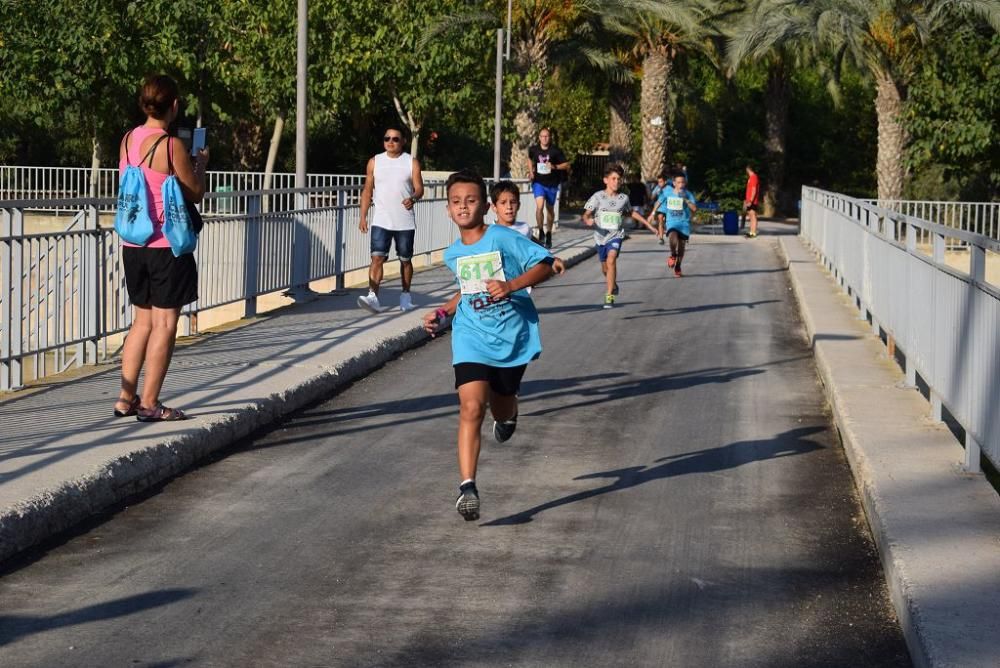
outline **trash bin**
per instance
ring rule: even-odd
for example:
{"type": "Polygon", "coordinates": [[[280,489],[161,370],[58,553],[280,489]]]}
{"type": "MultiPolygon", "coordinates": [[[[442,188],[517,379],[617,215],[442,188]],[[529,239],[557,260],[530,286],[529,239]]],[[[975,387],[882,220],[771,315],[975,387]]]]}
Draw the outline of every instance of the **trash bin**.
{"type": "Polygon", "coordinates": [[[728,211],[723,214],[723,230],[725,235],[736,235],[739,231],[739,214],[735,211],[728,211]]]}

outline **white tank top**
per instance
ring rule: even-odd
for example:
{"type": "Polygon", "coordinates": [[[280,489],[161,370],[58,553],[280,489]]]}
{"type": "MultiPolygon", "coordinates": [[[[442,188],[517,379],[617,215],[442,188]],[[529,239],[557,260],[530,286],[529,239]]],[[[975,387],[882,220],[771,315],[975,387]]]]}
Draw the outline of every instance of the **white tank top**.
{"type": "Polygon", "coordinates": [[[384,152],[374,156],[374,214],[372,225],[395,231],[415,229],[415,216],[413,210],[407,211],[401,202],[413,195],[412,171],[413,159],[409,153],[404,152],[396,158],[391,158],[384,152]]]}

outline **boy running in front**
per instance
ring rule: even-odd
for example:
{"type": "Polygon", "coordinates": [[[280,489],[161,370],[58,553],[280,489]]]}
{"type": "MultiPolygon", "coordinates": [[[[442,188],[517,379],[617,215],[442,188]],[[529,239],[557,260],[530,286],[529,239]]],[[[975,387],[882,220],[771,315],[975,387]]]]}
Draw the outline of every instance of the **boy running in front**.
{"type": "Polygon", "coordinates": [[[697,201],[693,194],[686,189],[686,178],[681,174],[677,174],[673,177],[672,185],[667,187],[662,194],[665,203],[667,235],[669,239],[670,249],[670,255],[667,260],[667,265],[674,269],[674,273],[677,278],[682,276],[681,266],[687,242],[691,232],[690,222],[692,213],[697,212],[697,201]]]}
{"type": "Polygon", "coordinates": [[[459,279],[460,291],[439,309],[424,316],[424,328],[432,334],[438,332],[448,317],[454,315],[452,339],[453,363],[460,406],[458,438],[458,461],[461,480],[456,508],[466,521],[479,519],[480,503],[475,480],[481,444],[481,428],[488,404],[494,418],[493,437],[501,443],[510,439],[516,429],[518,412],[517,396],[527,364],[538,357],[541,351],[537,311],[525,289],[550,277],[552,273],[552,258],[543,247],[503,225],[486,226],[484,219],[487,209],[486,185],[480,176],[467,172],[451,174],[446,183],[447,207],[450,218],[459,228],[460,238],[445,250],[444,261],[459,279]]]}
{"type": "Polygon", "coordinates": [[[606,167],[604,176],[605,190],[594,193],[584,206],[583,220],[587,226],[597,226],[594,236],[602,271],[606,279],[606,293],[603,306],[607,310],[613,307],[618,293],[617,276],[617,259],[625,235],[624,220],[627,215],[642,224],[656,234],[657,230],[642,216],[633,210],[627,194],[619,193],[624,171],[619,165],[610,164],[606,167]]]}

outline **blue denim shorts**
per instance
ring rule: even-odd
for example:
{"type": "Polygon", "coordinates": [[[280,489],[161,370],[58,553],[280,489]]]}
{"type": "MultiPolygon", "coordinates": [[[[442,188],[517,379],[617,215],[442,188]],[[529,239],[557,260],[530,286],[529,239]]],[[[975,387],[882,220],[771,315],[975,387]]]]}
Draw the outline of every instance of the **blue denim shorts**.
{"type": "Polygon", "coordinates": [[[609,251],[620,252],[623,239],[621,238],[615,238],[604,244],[597,244],[598,257],[600,262],[604,262],[607,260],[609,251]]]}
{"type": "Polygon", "coordinates": [[[415,230],[403,230],[395,231],[372,225],[370,229],[370,247],[372,256],[388,257],[391,243],[395,244],[397,257],[402,261],[407,262],[412,260],[415,234],[415,230]]]}

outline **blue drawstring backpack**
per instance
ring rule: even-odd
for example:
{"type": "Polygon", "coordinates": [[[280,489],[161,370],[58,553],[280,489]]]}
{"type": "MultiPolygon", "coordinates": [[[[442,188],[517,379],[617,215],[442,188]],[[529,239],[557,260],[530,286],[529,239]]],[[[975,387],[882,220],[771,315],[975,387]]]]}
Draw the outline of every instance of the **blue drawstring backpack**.
{"type": "MultiPolygon", "coordinates": [[[[128,157],[128,144],[132,130],[125,137],[126,158],[127,166],[120,178],[116,213],[114,225],[115,230],[124,241],[137,245],[144,245],[154,233],[154,227],[148,209],[147,187],[145,178],[139,165],[132,165],[128,157]]],[[[154,145],[149,154],[150,158],[161,138],[154,145]]]]}
{"type": "Polygon", "coordinates": [[[194,252],[197,244],[199,227],[193,219],[187,207],[192,206],[186,203],[178,180],[174,174],[170,145],[168,143],[168,162],[170,174],[163,184],[162,191],[164,218],[162,230],[170,245],[173,255],[177,257],[194,252]]]}

